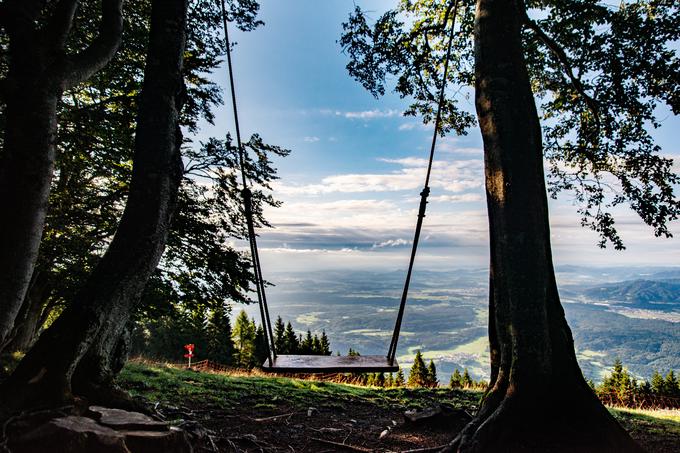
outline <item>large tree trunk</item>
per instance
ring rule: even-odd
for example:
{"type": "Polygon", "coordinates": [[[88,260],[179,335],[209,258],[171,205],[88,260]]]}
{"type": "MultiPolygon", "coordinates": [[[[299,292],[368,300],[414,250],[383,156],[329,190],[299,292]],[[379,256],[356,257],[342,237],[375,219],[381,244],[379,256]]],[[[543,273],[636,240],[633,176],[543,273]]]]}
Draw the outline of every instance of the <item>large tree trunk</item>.
{"type": "MultiPolygon", "coordinates": [[[[186,30],[187,0],[153,0],[150,39],[137,123],[134,164],[129,196],[120,224],[111,244],[80,292],[66,310],[40,338],[0,390],[0,394],[9,406],[15,408],[39,403],[50,404],[72,399],[71,379],[82,357],[90,350],[89,362],[110,361],[110,357],[96,357],[109,354],[117,349],[106,346],[116,343],[164,249],[183,169],[180,152],[182,137],[179,125],[179,113],[185,94],[182,76],[182,67],[186,30]],[[92,345],[97,338],[106,340],[103,345],[92,345]]],[[[91,379],[100,383],[101,377],[93,375],[91,379]]]]}
{"type": "Polygon", "coordinates": [[[54,167],[57,125],[56,114],[57,102],[64,90],[85,80],[109,62],[120,44],[122,35],[122,0],[102,0],[102,19],[99,34],[86,49],[75,55],[66,55],[64,49],[78,4],[78,0],[61,0],[52,10],[52,15],[46,19],[41,17],[46,2],[42,0],[4,0],[0,6],[0,21],[9,38],[9,72],[3,84],[6,107],[6,125],[3,150],[0,159],[0,211],[6,220],[0,223],[0,350],[6,344],[28,289],[37,257],[45,219],[50,188],[54,167]]]}
{"type": "Polygon", "coordinates": [[[484,142],[486,187],[491,241],[489,329],[491,355],[491,381],[476,418],[459,434],[449,450],[462,452],[551,451],[627,452],[641,450],[601,404],[585,381],[576,359],[573,341],[559,298],[552,261],[540,126],[522,50],[520,12],[524,7],[521,0],[478,0],[475,31],[476,73],[476,107],[484,142]]]}
{"type": "Polygon", "coordinates": [[[56,127],[56,105],[59,94],[44,86],[38,60],[33,67],[27,68],[19,64],[12,65],[8,79],[17,81],[6,97],[6,127],[3,152],[0,164],[0,209],[4,219],[0,224],[0,310],[0,350],[8,339],[27,292],[38,252],[47,209],[47,200],[54,167],[56,127]]]}
{"type": "Polygon", "coordinates": [[[9,339],[6,347],[0,351],[0,353],[20,351],[25,352],[31,347],[37,338],[43,321],[44,321],[43,312],[46,308],[46,303],[49,296],[48,273],[39,266],[35,271],[28,291],[19,313],[14,324],[14,328],[9,339]]]}

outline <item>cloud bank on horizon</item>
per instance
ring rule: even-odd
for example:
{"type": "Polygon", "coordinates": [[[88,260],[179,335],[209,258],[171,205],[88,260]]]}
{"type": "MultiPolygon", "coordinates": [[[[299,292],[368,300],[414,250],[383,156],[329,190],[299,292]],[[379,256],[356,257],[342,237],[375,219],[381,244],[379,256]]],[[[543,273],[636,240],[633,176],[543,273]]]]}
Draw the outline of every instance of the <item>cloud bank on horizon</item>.
{"type": "MultiPolygon", "coordinates": [[[[275,197],[283,201],[282,207],[265,211],[274,228],[260,231],[261,256],[266,271],[347,268],[403,269],[407,266],[433,125],[423,125],[418,118],[401,116],[410,101],[391,94],[376,100],[346,74],[346,58],[337,44],[342,24],[353,6],[341,1],[292,0],[288,2],[262,1],[262,18],[267,25],[251,33],[234,32],[238,44],[233,55],[243,133],[259,132],[267,142],[290,148],[294,153],[276,163],[281,179],[273,186],[275,197]],[[314,9],[314,20],[309,20],[309,9],[314,9]]],[[[416,264],[420,269],[483,266],[488,263],[488,235],[480,133],[475,128],[466,137],[447,137],[438,143],[432,175],[432,189],[416,264]]],[[[615,210],[617,225],[628,248],[625,252],[596,248],[597,235],[583,228],[568,193],[549,203],[555,264],[621,265],[642,264],[680,265],[680,240],[659,239],[628,209],[615,210]]],[[[675,169],[680,167],[680,150],[677,146],[680,119],[670,114],[655,135],[665,154],[676,158],[675,169]]],[[[228,105],[218,112],[214,127],[206,126],[203,135],[222,135],[234,124],[228,105]]],[[[359,5],[378,14],[394,4],[386,0],[356,0],[359,5]]],[[[227,87],[226,73],[216,72],[216,82],[227,87]]],[[[466,99],[469,110],[475,111],[471,100],[466,99]]],[[[670,230],[680,233],[676,224],[670,230]]]]}

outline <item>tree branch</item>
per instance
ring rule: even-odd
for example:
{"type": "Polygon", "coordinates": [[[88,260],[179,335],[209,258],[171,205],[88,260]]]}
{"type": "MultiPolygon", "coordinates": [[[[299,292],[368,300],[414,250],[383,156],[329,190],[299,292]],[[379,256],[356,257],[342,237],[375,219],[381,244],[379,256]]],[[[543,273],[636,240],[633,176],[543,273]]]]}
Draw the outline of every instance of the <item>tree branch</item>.
{"type": "Polygon", "coordinates": [[[74,56],[69,58],[63,80],[63,88],[68,89],[86,80],[106,65],[112,59],[122,40],[123,24],[122,5],[124,0],[102,0],[102,16],[99,34],[91,44],[81,52],[74,56]]]}
{"type": "Polygon", "coordinates": [[[535,33],[540,40],[553,52],[562,66],[564,71],[574,88],[581,97],[594,117],[596,130],[594,136],[598,136],[601,125],[598,102],[587,93],[580,79],[575,76],[568,58],[563,48],[555,41],[543,31],[537,23],[529,18],[524,7],[521,11],[524,24],[535,33]]]}
{"type": "Polygon", "coordinates": [[[45,30],[46,44],[53,49],[58,50],[63,49],[72,26],[74,17],[79,4],[79,0],[61,0],[55,7],[55,9],[49,21],[45,30]]]}

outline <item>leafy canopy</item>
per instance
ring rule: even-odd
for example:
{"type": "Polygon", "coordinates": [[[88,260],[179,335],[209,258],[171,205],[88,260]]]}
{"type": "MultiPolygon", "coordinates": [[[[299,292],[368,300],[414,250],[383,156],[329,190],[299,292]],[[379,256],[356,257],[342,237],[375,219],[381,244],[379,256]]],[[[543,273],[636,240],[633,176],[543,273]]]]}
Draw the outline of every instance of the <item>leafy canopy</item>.
{"type": "MultiPolygon", "coordinates": [[[[653,229],[656,236],[671,237],[668,223],[678,218],[680,205],[673,192],[680,179],[672,168],[673,163],[654,142],[652,131],[660,126],[669,109],[676,116],[680,111],[680,61],[677,44],[680,37],[680,4],[673,0],[625,0],[615,5],[596,0],[527,0],[523,31],[525,58],[541,117],[544,137],[544,155],[548,165],[549,194],[554,198],[562,191],[572,192],[583,225],[598,233],[601,248],[610,243],[619,250],[625,247],[615,227],[613,208],[626,203],[653,229]]],[[[405,115],[421,115],[426,123],[432,121],[436,107],[436,94],[440,89],[448,30],[455,16],[457,28],[452,45],[452,59],[440,133],[466,134],[476,121],[468,106],[474,83],[474,0],[402,0],[396,8],[385,13],[370,24],[366,13],[357,6],[344,25],[340,42],[349,59],[348,72],[376,97],[384,94],[389,83],[400,96],[413,100],[405,115]]]]}

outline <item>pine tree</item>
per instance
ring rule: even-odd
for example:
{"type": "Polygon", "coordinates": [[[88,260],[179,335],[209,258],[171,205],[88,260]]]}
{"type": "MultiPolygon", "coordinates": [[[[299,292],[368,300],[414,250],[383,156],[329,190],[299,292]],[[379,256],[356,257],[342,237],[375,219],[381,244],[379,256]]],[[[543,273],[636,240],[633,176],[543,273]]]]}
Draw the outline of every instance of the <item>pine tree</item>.
{"type": "Polygon", "coordinates": [[[321,354],[324,355],[331,355],[332,352],[330,348],[330,343],[328,338],[324,330],[322,333],[320,341],[321,345],[321,354]]]}
{"type": "Polygon", "coordinates": [[[323,355],[320,341],[317,335],[315,334],[312,341],[311,349],[311,353],[315,355],[323,355]]]}
{"type": "Polygon", "coordinates": [[[384,373],[375,372],[374,377],[374,385],[377,387],[384,388],[385,386],[385,378],[384,373]]]}
{"type": "Polygon", "coordinates": [[[405,384],[405,379],[403,371],[400,367],[399,369],[394,380],[394,386],[397,387],[403,387],[405,384]]]}
{"type": "Polygon", "coordinates": [[[274,344],[277,353],[282,354],[288,354],[285,345],[285,326],[281,316],[278,316],[274,327],[274,344]]]}
{"type": "Polygon", "coordinates": [[[394,378],[392,373],[388,373],[385,380],[385,388],[390,388],[394,386],[394,378]]]}
{"type": "Polygon", "coordinates": [[[671,397],[676,397],[680,393],[680,389],[678,385],[678,381],[675,375],[673,370],[669,370],[666,376],[664,384],[664,390],[666,394],[671,397]]]}
{"type": "Polygon", "coordinates": [[[207,329],[208,341],[206,357],[210,360],[227,365],[232,365],[234,358],[234,345],[232,337],[232,330],[230,320],[227,312],[222,305],[213,310],[209,319],[207,329]]]}
{"type": "Polygon", "coordinates": [[[354,350],[350,347],[348,352],[348,356],[360,356],[360,353],[358,351],[354,350]]]}
{"type": "Polygon", "coordinates": [[[297,336],[290,322],[288,322],[285,329],[283,345],[284,345],[281,354],[296,354],[299,350],[298,345],[298,341],[297,336]]]}
{"type": "Polygon", "coordinates": [[[233,331],[233,336],[237,351],[237,359],[236,364],[241,367],[249,368],[253,360],[253,356],[255,349],[255,340],[256,330],[253,322],[250,321],[245,311],[241,311],[236,319],[233,331]]]}
{"type": "Polygon", "coordinates": [[[261,367],[264,362],[268,359],[268,349],[265,336],[264,330],[262,326],[258,326],[256,332],[254,343],[254,348],[253,359],[250,367],[261,367]]]}
{"type": "Polygon", "coordinates": [[[432,359],[430,361],[427,370],[427,386],[432,387],[437,387],[438,383],[437,373],[435,364],[432,359]]]}
{"type": "Polygon", "coordinates": [[[418,387],[427,386],[428,382],[428,375],[426,367],[422,357],[421,351],[418,350],[414,359],[414,362],[411,368],[407,384],[412,387],[418,387]]]}
{"type": "Polygon", "coordinates": [[[462,377],[458,369],[455,369],[453,374],[451,376],[449,386],[452,388],[461,388],[463,387],[462,382],[462,377]]]}
{"type": "Polygon", "coordinates": [[[461,383],[463,388],[471,388],[474,386],[474,382],[471,378],[470,376],[467,368],[464,368],[464,372],[462,377],[461,379],[461,383]]]}
{"type": "Polygon", "coordinates": [[[659,372],[655,370],[653,373],[651,381],[651,389],[654,395],[659,396],[664,395],[665,385],[665,381],[659,372]]]}
{"type": "MultiPolygon", "coordinates": [[[[202,310],[187,311],[183,321],[179,326],[180,330],[179,334],[189,340],[185,343],[192,343],[195,345],[194,356],[194,360],[199,360],[205,358],[208,351],[209,338],[208,331],[208,323],[206,319],[205,312],[202,310]]],[[[173,335],[177,335],[177,332],[169,332],[173,335]]]]}
{"type": "Polygon", "coordinates": [[[646,380],[640,385],[639,390],[642,396],[645,397],[649,396],[652,394],[652,390],[651,383],[647,380],[646,380]]]}
{"type": "Polygon", "coordinates": [[[307,330],[306,336],[303,340],[301,336],[301,347],[300,349],[302,354],[312,354],[313,352],[313,338],[310,330],[307,330]]]}

